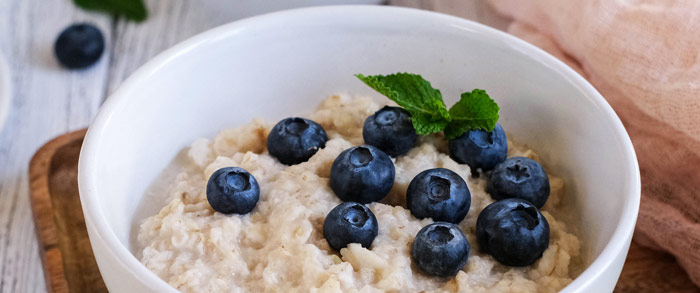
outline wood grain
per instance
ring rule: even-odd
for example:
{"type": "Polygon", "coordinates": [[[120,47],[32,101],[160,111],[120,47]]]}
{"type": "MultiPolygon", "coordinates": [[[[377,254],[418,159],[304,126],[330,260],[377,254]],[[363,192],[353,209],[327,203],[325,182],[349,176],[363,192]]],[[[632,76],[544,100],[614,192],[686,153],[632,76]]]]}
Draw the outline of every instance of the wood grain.
{"type": "Polygon", "coordinates": [[[85,130],[79,130],[59,137],[49,142],[40,149],[31,160],[29,172],[30,172],[31,202],[40,248],[48,292],[107,292],[106,288],[103,282],[93,255],[88,236],[79,198],[77,180],[77,163],[85,130]]]}
{"type": "Polygon", "coordinates": [[[29,200],[28,167],[30,158],[41,145],[51,138],[69,131],[86,127],[96,112],[105,90],[105,77],[109,64],[108,58],[103,58],[93,67],[80,71],[69,71],[61,69],[55,61],[52,51],[53,42],[60,31],[71,22],[87,21],[95,24],[104,31],[108,44],[111,40],[111,18],[101,14],[86,13],[77,9],[67,0],[5,0],[0,2],[0,50],[9,64],[14,91],[7,121],[0,134],[0,262],[0,292],[46,292],[29,200]]]}

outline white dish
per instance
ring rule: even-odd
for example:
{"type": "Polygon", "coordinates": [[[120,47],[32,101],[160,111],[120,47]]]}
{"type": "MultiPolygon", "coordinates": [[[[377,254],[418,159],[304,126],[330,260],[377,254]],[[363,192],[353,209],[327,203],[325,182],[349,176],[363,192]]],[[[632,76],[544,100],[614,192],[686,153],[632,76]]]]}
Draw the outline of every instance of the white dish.
{"type": "Polygon", "coordinates": [[[0,54],[0,133],[4,127],[6,121],[8,116],[11,105],[12,91],[12,87],[10,75],[10,71],[9,66],[2,54],[0,54]]]}
{"type": "Polygon", "coordinates": [[[383,74],[401,71],[420,73],[442,91],[448,105],[454,103],[459,93],[476,88],[486,89],[501,107],[501,123],[508,132],[538,151],[547,166],[566,180],[568,201],[580,211],[582,248],[587,269],[562,292],[597,292],[612,291],[622,268],[632,236],[639,206],[640,186],[638,166],[629,137],[612,109],[590,84],[560,61],[529,44],[499,31],[459,18],[412,9],[370,6],[337,6],[299,9],[269,14],[231,23],[196,36],[163,53],[137,71],[108,99],[88,131],[81,154],[79,169],[80,194],[92,246],[105,283],[112,292],[173,291],[171,287],[143,266],[129,251],[129,235],[134,214],[148,186],[179,151],[197,137],[211,137],[221,129],[246,123],[259,116],[273,120],[292,115],[307,113],[326,96],[340,91],[380,97],[354,77],[354,73],[383,74]]]}

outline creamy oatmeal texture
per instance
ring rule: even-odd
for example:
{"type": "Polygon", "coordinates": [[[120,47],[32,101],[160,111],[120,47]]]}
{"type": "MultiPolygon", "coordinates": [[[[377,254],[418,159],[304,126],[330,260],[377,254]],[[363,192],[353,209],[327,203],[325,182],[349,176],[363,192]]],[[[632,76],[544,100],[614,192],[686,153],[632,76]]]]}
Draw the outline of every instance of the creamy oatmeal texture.
{"type": "MultiPolygon", "coordinates": [[[[423,137],[413,150],[395,160],[396,178],[392,190],[382,202],[368,205],[378,219],[379,233],[369,250],[353,243],[338,253],[330,249],[321,232],[326,214],[341,202],[333,193],[329,185],[330,168],[337,155],[351,146],[362,144],[362,126],[365,118],[380,108],[372,99],[332,96],[324,101],[316,112],[309,117],[323,126],[329,137],[328,144],[307,162],[287,168],[266,152],[266,136],[274,124],[258,119],[242,127],[225,130],[212,140],[202,139],[195,141],[187,152],[188,164],[169,187],[169,203],[157,214],[144,221],[138,233],[138,242],[143,248],[141,261],[151,270],[174,287],[184,292],[378,292],[383,291],[536,292],[555,292],[571,282],[570,264],[579,254],[579,240],[547,211],[558,208],[564,181],[550,175],[551,195],[542,212],[549,222],[551,233],[550,245],[541,259],[530,267],[516,268],[501,265],[489,256],[479,252],[475,234],[476,219],[483,208],[493,201],[486,192],[486,180],[471,178],[469,166],[456,163],[447,154],[447,144],[439,137],[423,137]],[[472,197],[471,209],[460,225],[472,247],[466,267],[453,278],[437,278],[422,274],[410,258],[410,247],[417,232],[432,220],[414,218],[405,207],[405,192],[411,179],[423,170],[438,167],[448,168],[460,174],[467,181],[472,197]],[[205,188],[209,176],[220,167],[237,166],[248,170],[259,182],[261,193],[257,207],[248,215],[225,215],[214,212],[207,202],[205,188]]],[[[509,142],[509,156],[525,156],[538,159],[533,151],[509,142]]]]}

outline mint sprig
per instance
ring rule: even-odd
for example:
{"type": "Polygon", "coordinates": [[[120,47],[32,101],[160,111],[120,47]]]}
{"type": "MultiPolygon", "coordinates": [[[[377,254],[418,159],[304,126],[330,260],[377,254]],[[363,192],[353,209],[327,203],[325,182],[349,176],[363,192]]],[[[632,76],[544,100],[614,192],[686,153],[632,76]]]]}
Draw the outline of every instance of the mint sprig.
{"type": "Polygon", "coordinates": [[[72,0],[76,5],[87,10],[93,10],[106,12],[117,16],[121,15],[130,20],[139,22],[144,20],[148,17],[148,12],[143,0],[72,0]]]}
{"type": "Polygon", "coordinates": [[[467,131],[478,129],[489,131],[493,130],[499,118],[499,107],[494,100],[489,97],[484,90],[475,89],[471,92],[466,92],[461,94],[461,99],[451,107],[449,111],[452,121],[448,124],[444,130],[444,134],[447,139],[452,139],[458,137],[467,131]]]}
{"type": "Polygon", "coordinates": [[[430,83],[419,75],[407,73],[395,73],[397,74],[367,76],[360,74],[355,75],[363,82],[381,94],[395,102],[410,113],[412,122],[417,134],[426,135],[443,131],[446,139],[454,139],[467,131],[479,129],[488,131],[492,131],[499,118],[499,107],[488,95],[484,90],[476,89],[471,92],[466,92],[461,95],[461,99],[447,111],[440,91],[432,87],[430,83]]]}
{"type": "Polygon", "coordinates": [[[424,79],[420,75],[405,73],[398,73],[385,76],[380,75],[370,76],[365,76],[357,73],[356,77],[375,90],[395,102],[411,114],[413,126],[418,134],[426,134],[435,133],[443,130],[450,121],[450,116],[443,101],[442,96],[439,90],[433,88],[430,83],[424,79]]]}

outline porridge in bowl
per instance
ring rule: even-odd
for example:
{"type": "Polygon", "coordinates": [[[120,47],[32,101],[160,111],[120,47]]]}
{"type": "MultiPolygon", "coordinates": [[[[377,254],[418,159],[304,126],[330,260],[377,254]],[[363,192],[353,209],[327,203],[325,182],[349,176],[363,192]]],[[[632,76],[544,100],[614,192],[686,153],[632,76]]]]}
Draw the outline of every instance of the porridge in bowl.
{"type": "MultiPolygon", "coordinates": [[[[222,131],[213,139],[197,139],[186,151],[186,162],[173,182],[158,192],[167,193],[168,202],[158,213],[147,218],[139,227],[138,236],[142,264],[181,292],[377,292],[384,291],[405,292],[428,291],[471,292],[556,292],[573,280],[572,266],[580,252],[579,241],[568,226],[551,214],[560,207],[564,183],[562,179],[549,174],[549,196],[542,208],[526,203],[531,212],[542,216],[537,225],[548,225],[548,240],[532,264],[503,265],[508,259],[498,258],[495,247],[488,253],[479,244],[477,222],[482,211],[495,201],[487,191],[499,187],[489,187],[488,176],[457,162],[449,155],[450,147],[442,135],[419,136],[412,147],[389,161],[394,166],[393,183],[379,201],[367,200],[364,205],[370,212],[355,211],[347,221],[372,221],[365,215],[372,215],[377,228],[368,243],[345,243],[336,250],[329,243],[333,242],[323,229],[330,212],[344,202],[335,191],[339,183],[331,183],[334,163],[344,151],[364,143],[363,128],[366,119],[382,108],[371,99],[338,95],[327,98],[307,119],[321,126],[328,140],[305,161],[286,165],[269,152],[268,137],[275,125],[258,118],[247,125],[222,131]],[[424,170],[450,170],[465,182],[471,199],[465,216],[444,220],[454,222],[466,240],[466,262],[448,276],[435,276],[424,266],[416,263],[414,243],[419,231],[434,222],[429,216],[415,217],[418,208],[409,208],[407,193],[414,178],[424,170]],[[250,212],[227,214],[215,211],[208,197],[211,175],[225,167],[243,168],[246,180],[227,184],[258,184],[259,198],[250,212]]],[[[539,159],[533,150],[508,140],[507,156],[539,159]]]]}

